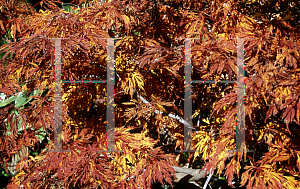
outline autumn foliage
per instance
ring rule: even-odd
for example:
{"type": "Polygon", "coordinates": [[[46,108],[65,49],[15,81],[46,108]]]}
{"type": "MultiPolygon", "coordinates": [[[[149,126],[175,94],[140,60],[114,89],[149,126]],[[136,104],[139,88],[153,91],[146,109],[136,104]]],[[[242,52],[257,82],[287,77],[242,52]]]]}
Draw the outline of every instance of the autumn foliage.
{"type": "Polygon", "coordinates": [[[21,0],[0,0],[0,27],[1,41],[1,63],[0,144],[1,165],[8,174],[12,170],[11,166],[17,155],[16,169],[7,188],[126,188],[150,188],[156,183],[173,185],[176,178],[174,167],[182,166],[187,162],[190,169],[201,161],[201,171],[226,177],[229,186],[244,186],[248,188],[299,188],[300,148],[299,144],[300,118],[300,45],[299,18],[300,4],[293,1],[246,1],[224,0],[215,1],[189,0],[145,0],[135,1],[127,0],[105,1],[74,1],[75,6],[59,8],[60,1],[42,0],[42,10],[36,12],[31,4],[21,0]],[[244,38],[245,88],[244,101],[245,105],[246,153],[236,153],[237,83],[192,83],[193,128],[193,147],[194,151],[188,158],[184,152],[175,152],[184,148],[184,127],[179,118],[184,118],[184,94],[185,38],[192,38],[192,80],[237,80],[237,38],[244,38]],[[115,97],[115,140],[117,152],[107,152],[106,111],[106,83],[62,83],[63,109],[63,149],[68,152],[51,152],[53,147],[55,76],[55,52],[54,41],[50,38],[62,38],[62,80],[106,80],[107,62],[107,38],[115,38],[115,97]],[[178,119],[172,118],[169,114],[178,115],[178,119]]]}

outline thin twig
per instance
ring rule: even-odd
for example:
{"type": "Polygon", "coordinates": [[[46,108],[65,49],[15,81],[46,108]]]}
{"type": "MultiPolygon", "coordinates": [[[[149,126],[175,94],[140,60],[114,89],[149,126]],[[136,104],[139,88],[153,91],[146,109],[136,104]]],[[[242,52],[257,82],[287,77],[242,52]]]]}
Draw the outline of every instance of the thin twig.
{"type": "MultiPolygon", "coordinates": [[[[185,125],[188,129],[195,130],[195,127],[194,129],[193,125],[190,124],[182,118],[177,115],[169,113],[168,116],[169,117],[177,120],[181,123],[185,125]]],[[[148,102],[150,101],[148,101],[144,98],[136,91],[135,91],[137,94],[138,98],[140,98],[144,103],[150,105],[148,106],[153,106],[148,102]]],[[[153,112],[157,114],[161,114],[164,112],[160,112],[160,111],[156,109],[156,110],[153,112]]]]}
{"type": "Polygon", "coordinates": [[[208,185],[211,178],[213,174],[213,172],[211,171],[208,177],[207,178],[207,179],[204,185],[203,189],[206,189],[207,185],[208,185]]]}

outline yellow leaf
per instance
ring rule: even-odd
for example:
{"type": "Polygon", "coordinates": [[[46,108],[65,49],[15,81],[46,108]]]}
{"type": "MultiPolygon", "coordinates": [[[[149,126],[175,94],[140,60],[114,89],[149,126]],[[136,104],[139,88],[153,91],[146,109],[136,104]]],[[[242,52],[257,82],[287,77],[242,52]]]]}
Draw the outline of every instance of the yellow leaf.
{"type": "Polygon", "coordinates": [[[200,111],[201,110],[197,110],[192,116],[192,118],[194,118],[199,115],[200,111]]]}
{"type": "Polygon", "coordinates": [[[164,111],[165,110],[164,107],[159,104],[157,104],[158,107],[164,111]]]}
{"type": "Polygon", "coordinates": [[[132,164],[134,164],[133,157],[130,155],[125,156],[127,157],[128,161],[132,164]]]}
{"type": "Polygon", "coordinates": [[[3,23],[2,19],[1,21],[0,19],[0,25],[2,30],[5,30],[3,23]]]}
{"type": "Polygon", "coordinates": [[[16,30],[16,26],[14,23],[11,27],[11,35],[12,39],[15,39],[16,30]]]}
{"type": "Polygon", "coordinates": [[[125,170],[127,168],[125,156],[123,159],[122,157],[121,164],[125,170]]]}
{"type": "Polygon", "coordinates": [[[208,123],[206,124],[210,124],[210,123],[208,118],[204,119],[203,118],[203,122],[208,123]]]}
{"type": "Polygon", "coordinates": [[[265,133],[263,132],[261,132],[259,137],[257,141],[261,140],[265,133]]]}
{"type": "Polygon", "coordinates": [[[130,23],[130,18],[128,16],[124,15],[122,15],[122,18],[124,22],[125,28],[127,30],[128,30],[130,23]]]}
{"type": "Polygon", "coordinates": [[[34,65],[32,66],[38,67],[38,65],[32,62],[28,63],[32,65],[34,65]]]}
{"type": "Polygon", "coordinates": [[[120,45],[123,41],[122,40],[118,40],[115,45],[115,47],[121,46],[120,45]]]}
{"type": "Polygon", "coordinates": [[[121,104],[128,105],[135,105],[135,103],[131,102],[125,102],[121,104]]]}
{"type": "Polygon", "coordinates": [[[16,72],[17,78],[20,78],[22,67],[20,67],[16,72]]]}

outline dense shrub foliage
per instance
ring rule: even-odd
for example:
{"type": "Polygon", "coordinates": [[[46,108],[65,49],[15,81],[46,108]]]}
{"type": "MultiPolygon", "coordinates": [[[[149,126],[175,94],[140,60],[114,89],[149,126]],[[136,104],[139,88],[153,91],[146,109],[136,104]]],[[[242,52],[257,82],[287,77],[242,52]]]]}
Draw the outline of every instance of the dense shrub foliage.
{"type": "Polygon", "coordinates": [[[155,0],[75,1],[67,6],[58,1],[42,0],[39,11],[35,10],[32,4],[22,0],[0,0],[1,65],[0,100],[0,152],[2,177],[11,177],[8,188],[152,188],[158,183],[166,187],[173,186],[179,173],[189,174],[196,187],[205,185],[205,174],[221,179],[225,177],[230,187],[243,186],[249,188],[299,188],[300,147],[298,142],[300,125],[300,36],[299,27],[300,3],[295,1],[250,1],[220,0],[216,1],[194,0],[155,0]],[[115,117],[115,148],[121,152],[107,152],[106,111],[107,99],[105,83],[62,83],[62,147],[68,152],[50,152],[53,148],[55,76],[55,47],[52,38],[61,38],[62,58],[61,80],[106,80],[107,62],[107,38],[115,38],[115,117]],[[185,41],[186,37],[191,39],[192,80],[237,80],[237,38],[244,38],[245,103],[245,153],[236,152],[237,97],[237,83],[192,83],[193,142],[192,147],[196,152],[185,153],[174,151],[184,149],[184,127],[183,123],[185,95],[185,41]]]}

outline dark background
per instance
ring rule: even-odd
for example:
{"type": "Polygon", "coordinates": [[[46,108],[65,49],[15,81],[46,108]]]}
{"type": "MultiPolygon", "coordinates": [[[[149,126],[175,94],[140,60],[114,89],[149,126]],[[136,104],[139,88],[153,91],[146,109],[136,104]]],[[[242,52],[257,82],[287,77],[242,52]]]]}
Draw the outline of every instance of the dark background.
{"type": "MultiPolygon", "coordinates": [[[[33,7],[34,5],[34,7],[37,12],[41,9],[44,10],[46,9],[42,9],[39,3],[43,0],[27,0],[29,4],[30,3],[33,7]]],[[[76,1],[72,0],[59,0],[65,4],[71,3],[72,1],[75,2],[77,1],[75,0],[76,1]]],[[[61,4],[57,3],[54,4],[58,5],[61,9],[62,8],[61,4]]]]}

